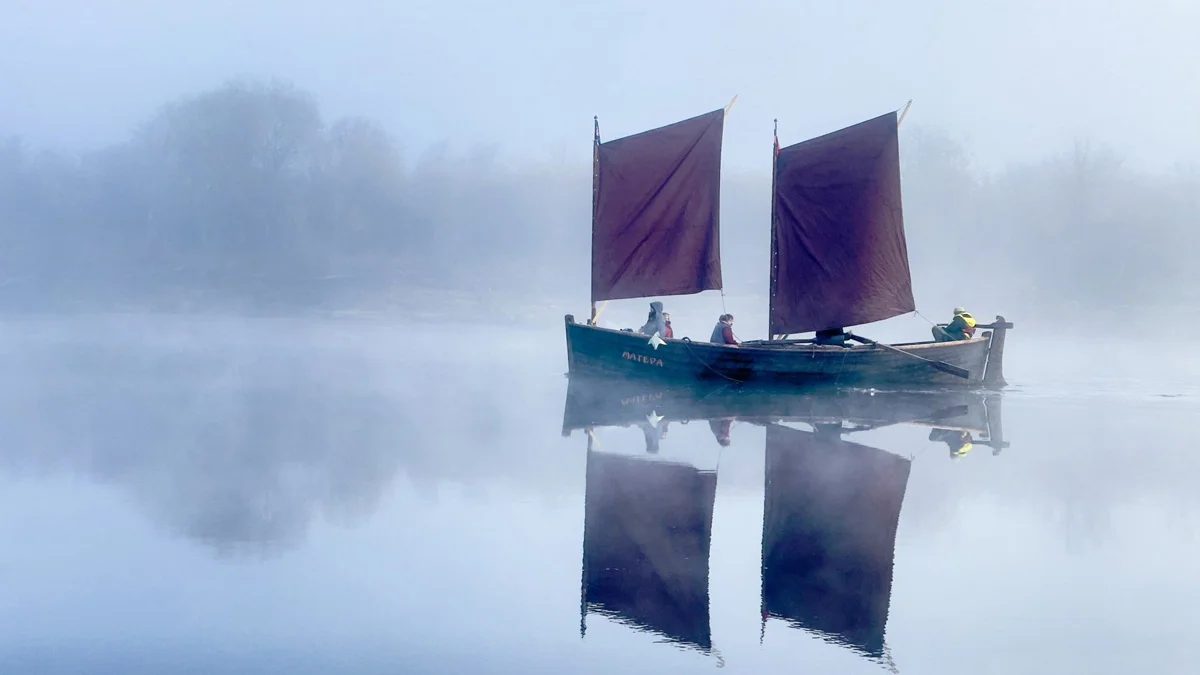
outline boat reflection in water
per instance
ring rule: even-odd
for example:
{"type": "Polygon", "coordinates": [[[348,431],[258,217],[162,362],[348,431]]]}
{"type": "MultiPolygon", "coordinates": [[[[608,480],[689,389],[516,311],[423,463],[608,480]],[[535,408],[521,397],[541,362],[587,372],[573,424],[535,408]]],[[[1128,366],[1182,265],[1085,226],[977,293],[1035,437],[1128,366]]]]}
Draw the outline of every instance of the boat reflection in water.
{"type": "Polygon", "coordinates": [[[1005,446],[1000,429],[1000,394],[962,391],[902,392],[838,390],[804,393],[738,387],[654,388],[622,381],[571,378],[564,413],[564,437],[581,428],[589,438],[587,447],[581,630],[585,632],[589,611],[655,634],[677,645],[714,653],[709,610],[709,559],[720,447],[729,445],[729,426],[733,420],[765,426],[766,440],[761,562],[761,637],[772,618],[848,648],[869,659],[891,666],[884,640],[890,601],[897,526],[913,459],[844,439],[849,434],[903,423],[931,427],[929,441],[945,442],[954,458],[979,445],[992,447],[995,455],[1005,446]],[[708,421],[716,440],[708,447],[668,448],[670,424],[708,421]],[[641,427],[645,447],[602,448],[592,431],[597,427],[641,427]]]}

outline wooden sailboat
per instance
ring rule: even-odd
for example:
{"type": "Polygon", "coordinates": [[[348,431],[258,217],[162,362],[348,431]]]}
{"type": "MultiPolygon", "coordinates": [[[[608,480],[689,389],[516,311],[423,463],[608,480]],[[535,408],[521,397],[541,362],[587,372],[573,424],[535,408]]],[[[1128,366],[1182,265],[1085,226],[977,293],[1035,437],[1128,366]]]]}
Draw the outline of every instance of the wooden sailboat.
{"type": "Polygon", "coordinates": [[[774,143],[770,278],[769,339],[733,346],[608,329],[595,325],[597,301],[686,295],[722,289],[719,213],[720,167],[725,109],[602,144],[595,126],[591,281],[592,315],[585,324],[565,316],[569,373],[662,379],[867,386],[1000,388],[1006,385],[1002,372],[1005,334],[1013,325],[1000,316],[971,339],[946,342],[929,341],[887,345],[848,333],[849,341],[827,338],[847,328],[880,321],[915,311],[902,212],[896,112],[787,147],[774,143]],[[785,339],[810,331],[823,339],[785,339]]]}

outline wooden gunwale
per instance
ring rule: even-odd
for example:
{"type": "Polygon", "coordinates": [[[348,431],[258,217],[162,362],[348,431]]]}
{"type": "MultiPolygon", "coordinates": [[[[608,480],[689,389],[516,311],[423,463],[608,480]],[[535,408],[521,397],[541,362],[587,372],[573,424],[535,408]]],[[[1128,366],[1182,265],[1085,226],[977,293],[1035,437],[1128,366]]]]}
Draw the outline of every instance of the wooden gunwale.
{"type": "MultiPolygon", "coordinates": [[[[845,352],[864,352],[880,350],[873,345],[856,345],[848,347],[833,345],[801,344],[762,344],[734,346],[687,338],[662,338],[666,344],[700,343],[712,348],[756,352],[777,353],[781,350],[790,350],[812,352],[825,352],[839,354],[845,352]]],[[[926,341],[884,344],[909,351],[914,351],[936,347],[948,347],[986,342],[989,338],[981,336],[959,341],[947,342],[926,341]]],[[[640,333],[585,324],[574,324],[589,329],[617,335],[628,335],[646,337],[640,333]]]]}

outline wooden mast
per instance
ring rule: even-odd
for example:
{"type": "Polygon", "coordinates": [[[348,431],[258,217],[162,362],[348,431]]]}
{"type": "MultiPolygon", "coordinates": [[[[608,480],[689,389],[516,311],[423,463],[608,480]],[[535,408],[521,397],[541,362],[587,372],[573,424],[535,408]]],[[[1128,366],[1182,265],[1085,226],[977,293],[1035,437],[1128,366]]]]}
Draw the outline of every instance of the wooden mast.
{"type": "MultiPolygon", "coordinates": [[[[598,203],[599,171],[599,153],[600,139],[598,123],[598,116],[594,116],[593,168],[592,220],[592,274],[594,274],[595,256],[595,228],[598,203]]],[[[591,310],[588,325],[595,325],[597,317],[596,301],[592,296],[591,303],[591,310]]]]}
{"type": "Polygon", "coordinates": [[[777,161],[780,149],[777,133],[778,123],[777,117],[774,121],[772,160],[772,169],[770,234],[770,278],[768,310],[768,341],[773,340],[775,336],[771,332],[771,317],[773,313],[777,266],[777,245],[775,224],[776,208],[776,200],[775,196],[777,167],[777,161]]]}

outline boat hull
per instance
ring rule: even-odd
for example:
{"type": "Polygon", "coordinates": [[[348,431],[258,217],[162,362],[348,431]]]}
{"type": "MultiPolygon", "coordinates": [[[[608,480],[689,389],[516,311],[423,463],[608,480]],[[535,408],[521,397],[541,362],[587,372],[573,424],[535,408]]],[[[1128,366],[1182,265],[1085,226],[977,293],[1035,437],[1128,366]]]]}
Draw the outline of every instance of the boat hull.
{"type": "Polygon", "coordinates": [[[847,347],[806,344],[732,346],[681,339],[667,339],[656,348],[645,335],[576,323],[570,314],[565,319],[569,375],[618,377],[681,382],[702,381],[848,387],[999,387],[1005,384],[1000,374],[1002,354],[995,349],[997,341],[992,331],[968,340],[894,345],[896,350],[870,344],[847,347]],[[966,379],[934,368],[926,361],[940,361],[969,371],[966,379]]]}

